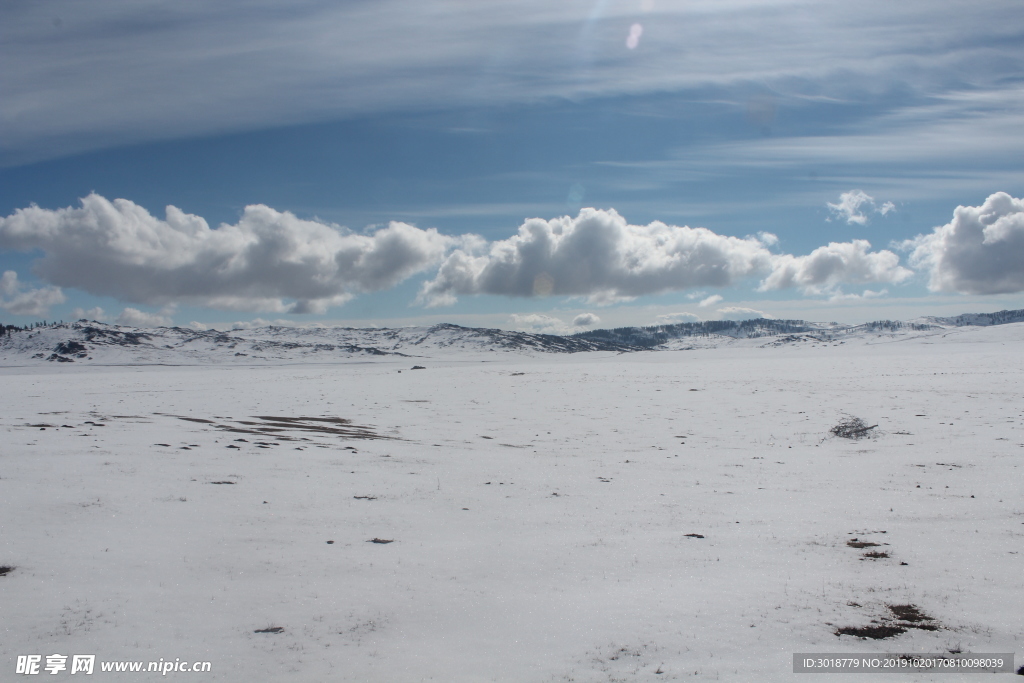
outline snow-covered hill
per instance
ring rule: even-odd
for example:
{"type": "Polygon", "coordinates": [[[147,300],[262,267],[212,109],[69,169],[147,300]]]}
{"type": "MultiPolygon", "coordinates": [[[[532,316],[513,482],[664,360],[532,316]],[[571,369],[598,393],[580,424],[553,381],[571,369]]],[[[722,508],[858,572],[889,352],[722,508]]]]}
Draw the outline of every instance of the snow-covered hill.
{"type": "Polygon", "coordinates": [[[863,342],[941,334],[950,329],[1024,322],[1024,310],[983,314],[967,314],[949,318],[928,317],[906,322],[885,320],[858,325],[785,320],[710,321],[646,327],[630,327],[592,331],[565,336],[465,327],[450,324],[386,329],[360,329],[337,327],[290,327],[272,326],[227,332],[176,327],[145,329],[85,321],[44,325],[26,331],[8,327],[0,340],[0,364],[15,365],[51,362],[74,362],[90,364],[178,364],[296,362],[328,362],[362,356],[435,357],[467,352],[568,353],[601,351],[614,353],[715,347],[724,345],[769,346],[863,342]]]}

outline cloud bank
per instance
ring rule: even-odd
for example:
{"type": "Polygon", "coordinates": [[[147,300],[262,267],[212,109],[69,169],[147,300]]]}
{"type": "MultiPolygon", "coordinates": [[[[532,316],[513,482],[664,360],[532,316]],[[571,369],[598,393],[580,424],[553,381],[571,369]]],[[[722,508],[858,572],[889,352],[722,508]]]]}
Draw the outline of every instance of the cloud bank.
{"type": "Polygon", "coordinates": [[[722,236],[707,229],[671,226],[656,221],[646,226],[630,225],[614,210],[583,209],[576,218],[529,219],[511,239],[493,242],[485,255],[458,248],[443,261],[436,277],[423,285],[419,300],[429,307],[454,303],[458,295],[490,294],[520,297],[561,295],[585,297],[593,303],[607,303],[644,295],[704,286],[727,286],[770,267],[772,255],[759,239],[722,236]]]}
{"type": "MultiPolygon", "coordinates": [[[[830,244],[804,256],[772,254],[761,237],[725,237],[705,228],[678,227],[655,221],[645,226],[631,225],[614,210],[583,209],[576,218],[532,219],[522,224],[516,236],[491,243],[486,253],[457,248],[442,263],[436,276],[423,285],[418,301],[429,307],[454,304],[459,295],[487,294],[520,297],[558,295],[588,298],[589,303],[611,303],[641,296],[700,287],[727,287],[753,276],[766,276],[759,287],[763,291],[795,288],[812,295],[833,291],[839,284],[900,283],[913,272],[899,265],[899,257],[890,251],[871,252],[867,240],[830,244]]],[[[701,304],[709,306],[722,300],[719,294],[710,296],[701,304]]]]}
{"type": "MultiPolygon", "coordinates": [[[[731,287],[756,278],[759,292],[795,289],[808,296],[845,297],[840,287],[904,283],[913,273],[892,250],[873,251],[868,241],[833,242],[806,255],[771,253],[774,235],[741,238],[717,234],[709,229],[664,224],[631,225],[614,210],[582,209],[576,217],[526,220],[513,237],[488,243],[474,234],[448,236],[395,221],[371,234],[356,234],[336,226],[258,205],[247,206],[238,222],[211,229],[204,219],[169,205],[162,220],[125,198],[111,201],[92,193],[77,207],[54,210],[31,206],[0,219],[0,249],[43,252],[33,270],[52,286],[26,291],[12,270],[3,275],[0,306],[9,312],[37,316],[64,300],[61,286],[134,303],[165,307],[157,316],[126,308],[118,320],[148,320],[148,324],[169,323],[176,305],[196,305],[213,309],[301,314],[322,313],[362,293],[389,289],[418,274],[426,274],[415,303],[429,307],[455,304],[459,296],[488,295],[529,298],[554,296],[582,298],[599,305],[688,289],[705,309],[724,301],[719,293],[707,297],[702,287],[731,287]]],[[[910,264],[930,271],[932,290],[987,294],[1024,291],[1024,202],[999,192],[979,207],[958,207],[953,222],[900,245],[911,252],[910,264]]],[[[588,319],[585,314],[572,323],[583,327],[588,319]]],[[[864,297],[880,294],[867,288],[864,297]]]]}
{"type": "Polygon", "coordinates": [[[1015,198],[1004,192],[998,192],[989,196],[981,206],[957,206],[951,223],[935,228],[932,233],[904,242],[902,246],[911,251],[910,264],[930,272],[929,289],[936,292],[958,292],[964,294],[1004,294],[1024,291],[1024,200],[1015,198]]]}
{"type": "MultiPolygon", "coordinates": [[[[163,221],[127,199],[108,200],[94,193],[81,200],[81,207],[52,210],[31,206],[0,220],[0,248],[16,250],[40,250],[45,254],[35,265],[35,273],[51,283],[129,302],[154,305],[188,303],[217,309],[303,313],[321,313],[361,292],[387,289],[439,262],[451,246],[460,243],[431,229],[423,230],[397,221],[371,235],[350,234],[338,226],[307,220],[260,205],[247,206],[237,224],[211,229],[204,219],[168,205],[163,221]]],[[[33,295],[56,303],[59,289],[33,295]]],[[[32,306],[17,299],[7,305],[28,311],[32,306]]]]}

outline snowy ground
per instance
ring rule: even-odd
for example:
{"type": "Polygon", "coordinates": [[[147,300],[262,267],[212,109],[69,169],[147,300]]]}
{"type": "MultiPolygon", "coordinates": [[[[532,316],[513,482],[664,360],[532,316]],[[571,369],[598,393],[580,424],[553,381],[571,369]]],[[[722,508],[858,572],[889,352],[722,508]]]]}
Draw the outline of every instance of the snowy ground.
{"type": "MultiPolygon", "coordinates": [[[[168,674],[168,679],[223,681],[511,681],[830,680],[835,677],[792,674],[793,652],[1015,652],[1020,666],[1024,633],[1024,325],[1015,324],[888,341],[760,348],[764,339],[713,349],[622,354],[441,354],[427,360],[389,357],[328,364],[193,367],[40,365],[1,368],[0,564],[15,568],[0,579],[0,680],[15,680],[17,654],[92,653],[100,660],[209,660],[210,674],[168,674]],[[938,630],[911,629],[889,640],[862,640],[835,630],[895,621],[887,605],[915,604],[938,630]],[[846,440],[828,434],[846,413],[879,425],[870,439],[846,440]],[[284,421],[278,418],[348,418],[352,425],[316,420],[284,421]]],[[[97,673],[87,680],[155,680],[158,674],[97,673]]],[[[957,680],[957,675],[877,675],[870,680],[957,680]]],[[[77,679],[66,671],[45,680],[77,679]]]]}

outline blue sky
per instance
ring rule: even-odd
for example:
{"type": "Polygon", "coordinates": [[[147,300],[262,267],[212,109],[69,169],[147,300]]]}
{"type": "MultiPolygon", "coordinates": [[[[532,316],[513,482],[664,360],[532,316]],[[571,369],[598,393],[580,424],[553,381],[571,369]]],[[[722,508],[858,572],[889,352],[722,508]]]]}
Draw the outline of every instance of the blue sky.
{"type": "Polygon", "coordinates": [[[1024,307],[1024,115],[1024,14],[1015,2],[796,2],[635,0],[448,2],[245,2],[12,1],[0,8],[0,320],[10,323],[84,316],[127,323],[226,326],[276,320],[297,324],[396,325],[442,322],[562,332],[599,327],[761,315],[851,322],[1024,307]]]}

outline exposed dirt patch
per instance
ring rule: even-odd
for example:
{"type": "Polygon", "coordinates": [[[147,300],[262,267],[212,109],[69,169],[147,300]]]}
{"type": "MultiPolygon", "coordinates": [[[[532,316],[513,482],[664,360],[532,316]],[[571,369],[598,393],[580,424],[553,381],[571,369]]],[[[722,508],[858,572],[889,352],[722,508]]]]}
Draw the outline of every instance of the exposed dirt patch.
{"type": "MultiPolygon", "coordinates": [[[[912,604],[889,604],[885,606],[891,614],[892,618],[882,617],[880,621],[861,627],[850,626],[839,628],[834,632],[836,636],[847,635],[853,635],[861,638],[884,639],[895,637],[911,629],[930,631],[938,631],[943,627],[932,617],[924,613],[916,606],[912,604]]],[[[857,603],[847,603],[853,605],[857,603]]]]}
{"type": "Polygon", "coordinates": [[[2,565],[0,568],[0,576],[5,576],[16,568],[12,566],[2,565]]]}
{"type": "Polygon", "coordinates": [[[887,605],[887,607],[892,613],[896,619],[906,622],[914,622],[935,621],[933,618],[923,613],[917,606],[910,604],[905,604],[901,605],[887,605]]]}
{"type": "Polygon", "coordinates": [[[283,627],[276,626],[273,626],[262,629],[258,629],[253,632],[257,633],[280,633],[284,631],[283,627]]]}
{"type": "Polygon", "coordinates": [[[860,549],[870,547],[878,547],[882,544],[866,541],[861,541],[855,538],[847,541],[847,546],[860,549]]]}
{"type": "Polygon", "coordinates": [[[906,628],[897,625],[885,624],[880,624],[861,627],[842,627],[835,631],[836,636],[846,635],[850,635],[862,638],[879,639],[886,639],[894,637],[906,632],[906,628]]]}

